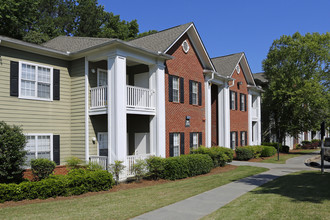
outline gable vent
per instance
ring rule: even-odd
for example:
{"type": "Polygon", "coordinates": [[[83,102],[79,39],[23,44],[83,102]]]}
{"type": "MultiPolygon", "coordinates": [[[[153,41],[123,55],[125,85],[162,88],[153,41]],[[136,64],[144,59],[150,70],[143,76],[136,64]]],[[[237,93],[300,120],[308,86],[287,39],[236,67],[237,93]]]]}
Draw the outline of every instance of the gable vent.
{"type": "Polygon", "coordinates": [[[183,51],[186,53],[188,53],[188,52],[190,48],[188,42],[185,40],[182,44],[183,51]]]}
{"type": "Polygon", "coordinates": [[[240,72],[240,68],[238,64],[236,67],[237,74],[241,73],[240,72]]]}

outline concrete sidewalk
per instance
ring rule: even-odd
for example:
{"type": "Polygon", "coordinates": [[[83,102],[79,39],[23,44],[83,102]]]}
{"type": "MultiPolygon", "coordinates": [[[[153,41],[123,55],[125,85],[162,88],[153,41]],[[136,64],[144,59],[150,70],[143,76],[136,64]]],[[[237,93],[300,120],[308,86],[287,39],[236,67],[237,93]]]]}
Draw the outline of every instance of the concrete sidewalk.
{"type": "Polygon", "coordinates": [[[270,169],[269,171],[242,179],[219,187],[181,201],[133,218],[134,220],[169,219],[173,220],[178,219],[187,219],[191,220],[195,219],[199,219],[213,212],[246,193],[264,184],[281,176],[291,173],[304,170],[311,170],[314,168],[307,167],[304,162],[309,158],[310,158],[316,155],[314,153],[289,159],[285,164],[277,164],[263,163],[249,162],[233,161],[231,165],[244,165],[260,167],[264,167],[270,169]]]}

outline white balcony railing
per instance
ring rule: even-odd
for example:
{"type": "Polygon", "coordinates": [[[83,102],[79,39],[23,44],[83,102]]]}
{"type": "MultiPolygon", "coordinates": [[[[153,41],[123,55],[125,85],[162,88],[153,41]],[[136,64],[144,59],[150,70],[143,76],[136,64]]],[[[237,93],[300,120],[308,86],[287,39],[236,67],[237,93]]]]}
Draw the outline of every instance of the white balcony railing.
{"type": "Polygon", "coordinates": [[[101,166],[103,170],[108,170],[108,157],[106,156],[90,156],[89,159],[90,162],[93,163],[97,164],[101,166]]]}
{"type": "MultiPolygon", "coordinates": [[[[140,109],[155,110],[154,101],[154,97],[155,91],[153,90],[139,87],[131,86],[127,86],[127,107],[130,108],[140,109]]],[[[97,87],[91,88],[91,109],[100,108],[106,107],[108,102],[107,97],[107,86],[100,86],[102,87],[97,87]]]]}
{"type": "Polygon", "coordinates": [[[106,107],[107,105],[107,86],[100,86],[102,87],[97,87],[91,88],[91,108],[97,108],[106,107]]]}
{"type": "Polygon", "coordinates": [[[127,86],[127,107],[136,108],[150,109],[153,110],[155,109],[153,100],[155,92],[154,91],[154,90],[138,87],[132,86],[127,86]]]}
{"type": "Polygon", "coordinates": [[[133,170],[134,163],[138,160],[143,160],[148,158],[152,155],[148,154],[143,154],[145,155],[128,155],[126,158],[126,172],[127,170],[126,174],[128,178],[129,177],[136,175],[135,174],[133,170]]]}

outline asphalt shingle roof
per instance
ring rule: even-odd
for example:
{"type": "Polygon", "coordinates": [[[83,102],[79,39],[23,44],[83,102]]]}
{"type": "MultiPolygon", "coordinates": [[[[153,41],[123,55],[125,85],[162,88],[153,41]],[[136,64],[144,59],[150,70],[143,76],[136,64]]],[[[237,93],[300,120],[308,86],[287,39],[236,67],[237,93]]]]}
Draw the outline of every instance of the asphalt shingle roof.
{"type": "Polygon", "coordinates": [[[176,39],[192,24],[194,23],[191,22],[186,24],[181,25],[168,29],[149,35],[129,41],[129,44],[149,50],[156,52],[160,51],[161,52],[165,52],[166,48],[167,50],[171,44],[175,42],[176,39]]]}
{"type": "Polygon", "coordinates": [[[243,52],[239,53],[224,56],[220,57],[212,58],[211,60],[215,68],[218,73],[224,76],[230,76],[235,68],[241,57],[243,53],[243,52]]]}
{"type": "Polygon", "coordinates": [[[81,37],[60,36],[59,36],[43,44],[43,46],[44,46],[48,48],[54,49],[65,52],[75,52],[92,47],[109,42],[113,41],[115,39],[107,38],[101,38],[81,37]]]}
{"type": "Polygon", "coordinates": [[[253,76],[255,80],[258,80],[262,83],[267,83],[268,81],[266,78],[265,74],[263,73],[265,72],[262,72],[258,73],[254,73],[253,76]]]}

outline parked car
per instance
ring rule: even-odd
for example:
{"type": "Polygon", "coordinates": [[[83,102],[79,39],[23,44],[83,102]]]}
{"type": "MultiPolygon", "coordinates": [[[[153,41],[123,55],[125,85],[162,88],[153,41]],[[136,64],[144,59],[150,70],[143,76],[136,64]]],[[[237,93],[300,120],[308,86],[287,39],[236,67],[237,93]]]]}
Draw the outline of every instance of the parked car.
{"type": "Polygon", "coordinates": [[[330,137],[326,138],[325,137],[324,145],[325,149],[324,150],[324,160],[328,161],[329,163],[330,161],[330,137]]]}

